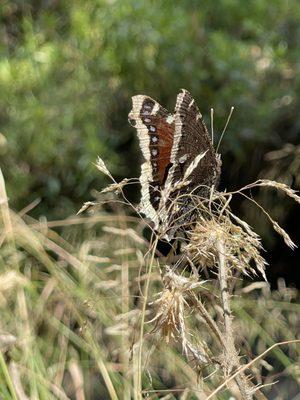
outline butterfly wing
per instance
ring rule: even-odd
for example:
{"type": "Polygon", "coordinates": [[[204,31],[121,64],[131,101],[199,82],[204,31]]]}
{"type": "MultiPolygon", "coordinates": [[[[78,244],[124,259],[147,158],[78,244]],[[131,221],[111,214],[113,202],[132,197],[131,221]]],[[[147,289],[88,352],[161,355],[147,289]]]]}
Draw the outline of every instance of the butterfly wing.
{"type": "Polygon", "coordinates": [[[210,188],[217,183],[219,179],[221,162],[214,149],[206,127],[201,114],[193,98],[187,90],[182,89],[177,98],[175,109],[175,125],[174,140],[170,160],[175,167],[172,177],[172,183],[180,181],[183,177],[188,168],[198,155],[205,153],[205,156],[199,162],[189,177],[190,184],[186,190],[189,192],[197,187],[197,193],[205,197],[209,194],[210,188]]]}
{"type": "Polygon", "coordinates": [[[150,97],[142,95],[132,96],[132,109],[128,117],[137,130],[140,145],[145,161],[142,165],[140,180],[142,188],[142,195],[140,207],[142,212],[155,223],[156,228],[159,223],[159,218],[157,213],[161,198],[161,191],[163,190],[170,166],[170,159],[172,150],[174,133],[175,128],[174,117],[157,102],[150,97]]]}
{"type": "Polygon", "coordinates": [[[145,161],[142,165],[140,180],[142,188],[142,196],[140,206],[141,212],[153,221],[155,229],[163,228],[169,238],[173,237],[178,227],[191,220],[188,194],[195,189],[198,195],[207,197],[212,186],[217,184],[220,174],[221,163],[219,157],[215,152],[205,124],[194,100],[188,91],[182,89],[177,98],[174,114],[171,114],[158,103],[150,97],[142,95],[134,96],[132,100],[133,105],[129,117],[132,123],[136,127],[140,145],[145,161]],[[184,180],[187,174],[189,183],[181,188],[175,184],[184,180]],[[182,201],[177,205],[174,201],[178,195],[184,195],[182,201]],[[186,218],[184,214],[190,214],[186,218]]]}

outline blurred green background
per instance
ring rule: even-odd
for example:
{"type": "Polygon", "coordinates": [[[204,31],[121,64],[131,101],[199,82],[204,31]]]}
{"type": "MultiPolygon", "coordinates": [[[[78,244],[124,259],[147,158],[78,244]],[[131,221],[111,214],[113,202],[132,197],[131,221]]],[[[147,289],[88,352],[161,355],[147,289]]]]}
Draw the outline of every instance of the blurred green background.
{"type": "MultiPolygon", "coordinates": [[[[138,176],[140,155],[134,131],[127,122],[127,115],[131,107],[131,95],[142,93],[152,96],[171,111],[180,88],[187,88],[196,99],[208,125],[211,106],[215,111],[215,128],[217,139],[224,125],[231,106],[235,106],[235,111],[221,146],[223,165],[221,188],[234,189],[259,177],[271,177],[300,188],[300,115],[299,111],[300,69],[300,3],[296,0],[266,0],[168,1],[100,0],[96,1],[34,0],[28,1],[1,1],[0,62],[0,155],[11,206],[19,210],[38,198],[42,200],[33,212],[35,216],[44,215],[49,219],[64,218],[75,213],[83,202],[91,199],[91,190],[101,188],[107,181],[97,173],[92,163],[100,154],[116,178],[138,176]]],[[[269,275],[271,279],[283,276],[292,284],[296,283],[295,271],[299,258],[299,252],[290,252],[262,221],[257,210],[236,201],[236,206],[245,218],[263,235],[272,265],[269,275]]],[[[299,211],[287,200],[273,193],[267,197],[255,192],[270,207],[271,213],[288,230],[295,241],[299,238],[299,211]]],[[[138,202],[139,192],[136,187],[130,196],[138,202]]]]}

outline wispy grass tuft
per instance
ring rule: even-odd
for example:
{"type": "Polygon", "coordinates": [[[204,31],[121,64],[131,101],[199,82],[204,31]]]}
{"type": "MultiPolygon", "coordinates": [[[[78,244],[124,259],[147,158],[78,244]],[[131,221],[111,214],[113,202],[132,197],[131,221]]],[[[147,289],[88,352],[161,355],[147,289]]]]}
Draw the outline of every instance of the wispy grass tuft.
{"type": "Polygon", "coordinates": [[[112,204],[113,214],[102,211],[100,205],[94,214],[57,221],[35,220],[28,215],[32,207],[18,214],[9,207],[4,180],[1,175],[0,194],[0,315],[0,396],[4,399],[96,399],[100,398],[123,399],[168,396],[205,399],[215,393],[220,399],[229,397],[229,392],[237,397],[246,389],[246,395],[260,398],[286,392],[282,385],[288,383],[291,396],[298,391],[297,365],[300,359],[299,349],[293,344],[298,337],[299,309],[297,302],[298,292],[279,282],[277,290],[271,292],[266,283],[250,287],[242,281],[256,271],[264,272],[265,264],[260,253],[262,249],[260,239],[248,224],[234,215],[230,209],[229,194],[212,193],[210,201],[192,196],[193,206],[200,212],[195,220],[189,222],[185,237],[181,238],[182,254],[161,258],[156,248],[158,238],[153,232],[153,238],[149,244],[142,233],[148,222],[124,213],[123,200],[112,204]],[[222,262],[224,275],[220,278],[220,266],[222,262]],[[280,380],[274,387],[267,385],[275,381],[280,380]]]}

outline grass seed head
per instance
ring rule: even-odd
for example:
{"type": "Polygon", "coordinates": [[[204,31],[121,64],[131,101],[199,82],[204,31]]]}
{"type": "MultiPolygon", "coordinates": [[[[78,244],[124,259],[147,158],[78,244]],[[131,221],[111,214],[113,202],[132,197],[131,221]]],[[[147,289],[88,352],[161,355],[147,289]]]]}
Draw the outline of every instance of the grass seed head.
{"type": "Polygon", "coordinates": [[[185,277],[177,274],[170,269],[167,265],[165,268],[166,272],[164,276],[164,288],[158,295],[158,299],[152,303],[157,307],[156,315],[150,322],[156,322],[152,332],[160,332],[168,344],[172,339],[181,343],[183,351],[187,356],[190,355],[200,364],[206,364],[209,358],[204,349],[196,347],[189,340],[189,335],[185,320],[186,313],[191,311],[191,304],[188,299],[194,299],[194,290],[202,286],[204,282],[197,281],[193,276],[189,277],[185,277]]]}
{"type": "Polygon", "coordinates": [[[260,238],[255,234],[253,234],[249,226],[238,225],[231,220],[230,214],[226,214],[218,218],[213,217],[209,219],[201,218],[197,221],[194,229],[191,233],[189,242],[185,249],[195,264],[204,268],[210,268],[217,265],[218,253],[218,247],[217,245],[220,240],[224,243],[225,255],[229,269],[234,268],[246,274],[250,273],[256,273],[253,263],[258,271],[263,275],[264,279],[266,279],[264,270],[266,263],[260,253],[262,249],[260,238]]]}

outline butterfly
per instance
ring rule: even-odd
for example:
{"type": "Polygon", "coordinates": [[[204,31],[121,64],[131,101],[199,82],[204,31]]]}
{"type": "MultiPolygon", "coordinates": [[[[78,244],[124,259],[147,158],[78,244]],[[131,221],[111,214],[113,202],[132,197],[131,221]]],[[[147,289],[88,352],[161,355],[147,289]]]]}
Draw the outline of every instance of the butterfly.
{"type": "MultiPolygon", "coordinates": [[[[169,230],[175,217],[179,221],[178,216],[183,215],[189,207],[189,193],[195,193],[203,198],[208,198],[212,187],[218,184],[221,168],[220,156],[216,153],[201,114],[191,94],[183,88],[177,96],[174,113],[170,113],[151,97],[144,95],[137,95],[132,97],[132,109],[129,114],[129,121],[136,128],[140,146],[144,160],[141,166],[141,194],[140,211],[153,222],[155,231],[163,226],[165,230],[169,230]],[[181,202],[173,202],[177,198],[181,198],[181,202]]],[[[174,235],[174,228],[173,233],[166,236],[169,238],[174,235]]]]}

